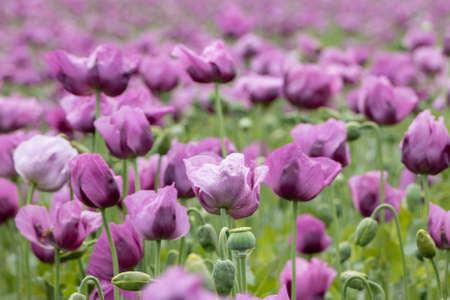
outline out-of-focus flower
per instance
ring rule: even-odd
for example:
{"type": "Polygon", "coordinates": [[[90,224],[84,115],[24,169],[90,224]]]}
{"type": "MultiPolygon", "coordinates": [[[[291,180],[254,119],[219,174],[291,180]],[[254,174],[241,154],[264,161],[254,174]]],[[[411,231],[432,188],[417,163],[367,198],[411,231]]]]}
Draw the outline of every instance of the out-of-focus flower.
{"type": "Polygon", "coordinates": [[[230,38],[238,38],[249,32],[252,26],[252,22],[250,17],[245,15],[239,6],[233,5],[226,5],[221,9],[219,10],[220,12],[216,18],[216,22],[219,28],[224,36],[230,38]]]}
{"type": "Polygon", "coordinates": [[[174,89],[178,83],[179,74],[179,70],[175,64],[169,57],[165,56],[159,56],[157,57],[151,57],[144,60],[142,62],[140,65],[140,73],[142,76],[147,87],[154,93],[168,92],[174,89]]]}
{"type": "Polygon", "coordinates": [[[267,47],[269,48],[264,49],[257,54],[252,60],[250,65],[250,69],[254,72],[261,75],[268,75],[278,77],[282,76],[287,64],[288,59],[286,54],[282,50],[271,47],[267,47]]]}
{"type": "Polygon", "coordinates": [[[446,59],[442,54],[441,49],[434,47],[422,47],[414,51],[413,56],[414,61],[420,70],[424,73],[432,76],[441,73],[445,69],[446,59]]]}
{"type": "Polygon", "coordinates": [[[435,175],[448,168],[450,161],[450,139],[442,116],[436,120],[429,110],[420,113],[410,125],[400,145],[402,156],[402,163],[412,172],[418,174],[426,174],[435,175]]]}
{"type": "Polygon", "coordinates": [[[403,40],[403,46],[410,50],[415,50],[421,47],[427,46],[431,46],[435,43],[436,37],[434,33],[430,31],[421,30],[416,28],[415,28],[408,31],[403,40]]]}
{"type": "Polygon", "coordinates": [[[317,125],[305,124],[300,124],[291,130],[291,135],[297,145],[299,145],[306,154],[312,157],[320,157],[322,156],[330,158],[340,163],[345,168],[350,162],[350,153],[348,145],[346,144],[347,136],[347,131],[345,122],[330,118],[326,122],[317,125]]]}
{"type": "Polygon", "coordinates": [[[124,106],[111,116],[102,116],[93,123],[103,137],[110,152],[115,156],[122,159],[126,159],[139,156],[144,156],[151,148],[153,144],[153,137],[150,125],[144,113],[139,109],[134,109],[128,106],[124,106]]]}
{"type": "Polygon", "coordinates": [[[326,68],[329,73],[338,75],[345,83],[352,84],[359,80],[362,74],[362,70],[360,66],[355,59],[351,52],[343,51],[336,48],[331,47],[325,49],[320,56],[320,65],[326,68]]]}
{"type": "Polygon", "coordinates": [[[54,75],[67,91],[75,95],[81,96],[85,96],[93,94],[95,90],[99,90],[109,96],[114,97],[119,95],[124,92],[127,87],[129,78],[135,71],[137,67],[137,61],[135,57],[130,58],[124,57],[119,49],[112,45],[108,44],[98,46],[88,57],[78,57],[61,50],[58,50],[47,54],[46,59],[54,75]]]}
{"type": "Polygon", "coordinates": [[[330,237],[326,234],[325,229],[325,224],[320,220],[309,214],[305,214],[297,217],[297,243],[296,248],[299,253],[306,254],[312,254],[319,253],[324,251],[331,245],[331,241],[330,237]]]}
{"type": "MultiPolygon", "coordinates": [[[[102,290],[104,298],[104,300],[114,300],[114,286],[111,282],[110,280],[99,280],[102,290]]],[[[140,299],[135,291],[128,291],[120,289],[119,290],[119,295],[124,298],[122,299],[131,300],[138,300],[140,299]]],[[[89,297],[89,300],[101,300],[97,290],[96,286],[93,291],[91,293],[89,297]]]]}
{"type": "Polygon", "coordinates": [[[10,218],[15,217],[18,211],[19,206],[19,202],[17,189],[16,185],[12,182],[4,178],[0,178],[0,225],[10,218]]]}
{"type": "Polygon", "coordinates": [[[443,249],[450,249],[450,211],[446,211],[439,206],[432,203],[430,203],[428,222],[428,231],[435,243],[438,248],[443,249]]]}
{"type": "Polygon", "coordinates": [[[309,35],[305,34],[301,34],[298,38],[298,44],[302,55],[307,59],[311,61],[314,61],[319,56],[322,46],[319,40],[309,35]]]}
{"type": "Polygon", "coordinates": [[[236,81],[235,86],[236,91],[243,96],[252,103],[256,104],[258,103],[265,104],[269,104],[273,101],[278,98],[281,92],[281,88],[283,84],[283,80],[281,78],[270,76],[254,75],[250,75],[241,77],[236,81]]]}
{"type": "Polygon", "coordinates": [[[283,87],[284,94],[291,104],[300,107],[308,108],[312,109],[327,105],[331,98],[340,90],[342,83],[339,77],[331,74],[315,65],[306,65],[292,68],[285,73],[283,87]]]}
{"type": "Polygon", "coordinates": [[[341,165],[333,160],[323,157],[312,158],[307,156],[297,144],[291,143],[275,150],[268,156],[265,164],[270,168],[267,176],[265,182],[270,185],[274,193],[281,198],[292,201],[310,201],[322,191],[322,189],[331,183],[341,170],[341,165]]]}
{"type": "Polygon", "coordinates": [[[0,135],[0,177],[5,177],[12,178],[18,175],[14,167],[13,154],[18,145],[22,142],[27,140],[33,136],[35,132],[26,133],[22,131],[18,131],[8,134],[4,134],[0,135]]]}
{"type": "Polygon", "coordinates": [[[71,181],[74,194],[86,205],[93,208],[103,208],[116,205],[120,199],[120,193],[119,188],[115,180],[113,171],[109,167],[100,155],[96,154],[81,154],[70,161],[71,181]]]}
{"type": "Polygon", "coordinates": [[[39,190],[51,192],[58,190],[68,181],[70,171],[68,164],[71,159],[77,155],[77,151],[73,148],[68,141],[60,137],[54,137],[38,135],[21,143],[16,149],[13,156],[15,169],[19,175],[27,181],[36,185],[39,190]]]}
{"type": "Polygon", "coordinates": [[[256,161],[259,157],[266,157],[269,153],[269,151],[267,145],[264,141],[257,141],[245,147],[242,151],[244,155],[246,163],[248,164],[252,161],[256,161]]]}
{"type": "Polygon", "coordinates": [[[445,56],[450,57],[450,30],[449,33],[448,31],[444,37],[442,48],[442,51],[445,56]]]}
{"type": "Polygon", "coordinates": [[[204,209],[210,213],[219,214],[221,209],[225,209],[227,214],[236,219],[247,217],[253,214],[259,206],[260,186],[266,175],[268,170],[267,166],[246,166],[244,155],[239,153],[232,153],[222,160],[217,155],[198,155],[184,160],[185,162],[187,176],[192,184],[194,192],[204,209]]]}
{"type": "MultiPolygon", "coordinates": [[[[380,183],[380,171],[371,171],[361,175],[352,176],[348,181],[348,182],[352,196],[353,205],[360,213],[364,217],[369,217],[375,209],[380,203],[379,185],[380,183]]],[[[392,205],[398,214],[400,210],[401,202],[405,195],[405,193],[401,190],[391,187],[387,181],[387,174],[385,173],[384,185],[385,189],[384,196],[385,203],[392,205]]],[[[394,215],[388,210],[385,214],[385,221],[388,222],[392,220],[394,215]]]]}
{"type": "Polygon", "coordinates": [[[160,154],[154,154],[147,159],[145,158],[138,158],[138,168],[140,180],[141,190],[150,190],[154,189],[155,184],[158,174],[158,165],[160,161],[160,154]]]}
{"type": "Polygon", "coordinates": [[[28,99],[21,97],[17,96],[7,97],[0,97],[0,132],[7,132],[12,131],[23,128],[29,126],[33,126],[37,125],[43,115],[44,110],[41,104],[34,98],[28,99]]]}
{"type": "Polygon", "coordinates": [[[377,56],[371,68],[371,74],[379,76],[386,76],[394,85],[401,86],[410,86],[417,82],[417,78],[416,69],[411,55],[408,53],[387,53],[377,56]]]}
{"type": "Polygon", "coordinates": [[[189,217],[186,208],[177,202],[177,192],[173,185],[160,188],[156,194],[154,191],[143,190],[128,196],[124,202],[127,207],[130,214],[130,219],[136,231],[146,240],[173,240],[178,239],[185,235],[189,232],[190,226],[189,217]]]}
{"type": "MultiPolygon", "coordinates": [[[[402,172],[400,178],[399,188],[404,191],[406,191],[407,187],[411,184],[415,183],[415,174],[407,169],[408,168],[406,168],[402,170],[402,172]]],[[[429,185],[435,184],[441,181],[442,181],[442,176],[438,175],[434,176],[430,175],[428,177],[428,181],[429,185]]]]}
{"type": "Polygon", "coordinates": [[[217,41],[205,48],[202,54],[198,55],[191,50],[182,45],[179,45],[175,47],[172,53],[175,57],[179,58],[186,71],[194,81],[201,83],[209,83],[216,82],[225,83],[234,79],[236,72],[231,55],[228,53],[222,41],[217,41]]]}
{"type": "Polygon", "coordinates": [[[250,59],[259,53],[267,46],[263,39],[253,34],[250,33],[243,36],[237,40],[233,47],[233,51],[236,55],[242,59],[250,59]]]}

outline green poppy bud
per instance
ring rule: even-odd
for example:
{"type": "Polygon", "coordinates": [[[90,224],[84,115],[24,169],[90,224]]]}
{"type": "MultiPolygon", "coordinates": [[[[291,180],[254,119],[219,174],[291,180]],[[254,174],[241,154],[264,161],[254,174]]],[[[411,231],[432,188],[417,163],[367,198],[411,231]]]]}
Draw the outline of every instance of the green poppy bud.
{"type": "Polygon", "coordinates": [[[123,272],[118,274],[112,278],[111,282],[116,286],[121,289],[131,291],[139,291],[144,287],[151,281],[151,277],[147,274],[142,272],[136,271],[129,271],[127,272],[123,272]]]}
{"type": "Polygon", "coordinates": [[[213,277],[217,293],[221,296],[228,296],[231,292],[234,285],[235,275],[235,267],[233,263],[229,260],[219,260],[214,264],[213,273],[213,277]]]}
{"type": "Polygon", "coordinates": [[[375,238],[377,230],[378,225],[376,221],[374,219],[370,218],[364,218],[358,225],[356,229],[355,236],[355,244],[364,247],[368,244],[375,238]]]}
{"type": "Polygon", "coordinates": [[[347,141],[351,142],[356,140],[360,137],[361,133],[360,124],[356,123],[358,122],[350,121],[352,122],[347,123],[347,141]]]}
{"type": "Polygon", "coordinates": [[[340,257],[340,262],[343,263],[349,259],[351,255],[351,247],[350,243],[346,242],[342,242],[340,243],[339,244],[338,249],[340,257]]]}
{"type": "Polygon", "coordinates": [[[159,147],[156,149],[159,154],[163,155],[167,154],[168,150],[170,149],[172,132],[164,131],[165,130],[158,126],[151,126],[152,132],[154,137],[154,141],[158,140],[162,135],[162,139],[158,145],[155,146],[159,147]]]}
{"type": "Polygon", "coordinates": [[[368,278],[367,274],[361,272],[349,270],[349,271],[342,272],[340,277],[341,281],[345,283],[348,279],[353,278],[355,278],[348,282],[348,287],[358,290],[363,290],[365,286],[364,287],[363,281],[368,279],[368,278]]]}
{"type": "Polygon", "coordinates": [[[74,251],[67,252],[63,252],[61,256],[61,261],[64,262],[81,258],[86,252],[88,248],[83,246],[78,249],[74,251]]]}
{"type": "Polygon", "coordinates": [[[432,259],[436,254],[436,246],[433,240],[429,234],[424,230],[423,229],[419,229],[416,235],[416,243],[419,250],[423,257],[430,259],[432,259]]]}
{"type": "Polygon", "coordinates": [[[413,211],[418,207],[421,205],[422,199],[421,190],[420,186],[414,183],[414,184],[409,184],[406,190],[406,199],[408,206],[408,208],[412,211],[413,211]]]}
{"type": "Polygon", "coordinates": [[[69,298],[69,300],[86,300],[86,296],[78,292],[76,292],[72,294],[69,298]]]}
{"type": "Polygon", "coordinates": [[[204,261],[199,255],[192,253],[187,257],[185,264],[185,268],[188,272],[198,274],[202,276],[203,278],[203,286],[207,289],[213,291],[214,291],[214,283],[211,275],[204,261]]]}
{"type": "Polygon", "coordinates": [[[166,257],[166,264],[167,268],[168,266],[176,264],[178,259],[179,253],[177,250],[173,249],[170,249],[166,257]]]}
{"type": "Polygon", "coordinates": [[[332,211],[328,205],[324,203],[320,203],[317,208],[316,213],[318,218],[324,222],[327,226],[333,221],[333,216],[332,211]]]}
{"type": "Polygon", "coordinates": [[[235,228],[230,230],[230,236],[228,237],[227,244],[228,246],[231,250],[242,251],[250,250],[254,248],[256,243],[256,239],[253,233],[250,230],[252,229],[249,227],[238,227],[240,228],[235,228]]]}
{"type": "Polygon", "coordinates": [[[197,234],[199,242],[201,246],[205,251],[210,252],[216,251],[217,245],[217,234],[214,228],[211,224],[204,224],[198,228],[197,234]]]}

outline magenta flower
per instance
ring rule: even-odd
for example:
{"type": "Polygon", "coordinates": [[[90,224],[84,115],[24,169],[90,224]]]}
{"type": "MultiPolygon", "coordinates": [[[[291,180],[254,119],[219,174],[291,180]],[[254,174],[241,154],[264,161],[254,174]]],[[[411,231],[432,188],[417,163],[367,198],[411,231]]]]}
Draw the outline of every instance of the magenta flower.
{"type": "MultiPolygon", "coordinates": [[[[375,209],[380,203],[379,195],[380,171],[372,171],[366,173],[363,175],[352,176],[348,181],[348,182],[352,196],[353,205],[360,213],[364,217],[369,217],[375,209]]],[[[384,182],[385,190],[385,203],[392,205],[398,214],[399,214],[401,202],[405,195],[404,191],[391,187],[387,181],[387,175],[385,172],[385,184],[384,182]]],[[[388,222],[392,220],[394,215],[388,210],[385,214],[385,221],[388,222]]]]}
{"type": "Polygon", "coordinates": [[[0,178],[0,225],[10,218],[15,217],[18,211],[19,205],[19,201],[17,189],[16,185],[12,182],[4,178],[0,178]]]}
{"type": "Polygon", "coordinates": [[[415,50],[413,54],[413,58],[415,63],[422,72],[431,76],[433,76],[441,73],[444,71],[446,64],[446,58],[444,57],[440,48],[432,47],[422,47],[416,50],[415,50]]]}
{"type": "Polygon", "coordinates": [[[228,38],[238,38],[249,32],[252,26],[252,22],[249,16],[246,16],[239,6],[232,5],[228,5],[223,7],[219,10],[220,12],[216,18],[216,23],[224,36],[228,38]]]}
{"type": "Polygon", "coordinates": [[[316,59],[320,53],[322,46],[321,42],[315,38],[307,34],[300,34],[298,38],[298,45],[300,49],[302,56],[311,61],[316,59]]]}
{"type": "Polygon", "coordinates": [[[93,208],[104,208],[116,205],[120,199],[120,191],[115,180],[113,171],[109,167],[100,155],[96,154],[81,154],[76,157],[70,162],[71,182],[74,194],[78,197],[78,199],[86,205],[93,208]]]}
{"type": "Polygon", "coordinates": [[[16,96],[12,96],[8,98],[0,97],[0,132],[7,132],[12,131],[30,126],[34,126],[38,124],[42,117],[44,112],[43,106],[34,98],[28,99],[22,97],[16,96]]]}
{"type": "Polygon", "coordinates": [[[336,48],[330,47],[322,51],[320,58],[320,65],[326,68],[331,73],[340,76],[345,83],[352,84],[359,80],[362,74],[362,70],[360,66],[355,59],[353,54],[347,51],[342,51],[336,48]]]}
{"type": "Polygon", "coordinates": [[[446,211],[439,206],[432,203],[430,203],[429,215],[428,220],[428,231],[435,243],[438,248],[443,249],[450,249],[450,211],[446,211]]]}
{"type": "Polygon", "coordinates": [[[306,124],[299,124],[291,130],[291,135],[297,145],[299,145],[308,156],[315,157],[328,157],[340,163],[344,167],[348,166],[350,162],[350,153],[349,148],[346,142],[347,138],[347,133],[346,124],[342,121],[331,118],[325,122],[317,125],[306,124]]]}
{"type": "Polygon", "coordinates": [[[145,59],[140,65],[140,71],[139,71],[143,78],[145,83],[150,90],[154,93],[168,92],[174,89],[178,83],[179,77],[179,71],[177,65],[171,60],[165,56],[161,56],[157,57],[153,57],[145,59]]]}
{"type": "Polygon", "coordinates": [[[51,192],[59,190],[68,180],[70,171],[68,164],[71,159],[77,155],[77,151],[72,147],[68,141],[60,137],[54,137],[38,135],[21,143],[16,149],[13,156],[15,168],[18,174],[27,181],[36,185],[39,190],[51,192]]]}
{"type": "Polygon", "coordinates": [[[23,236],[33,243],[40,247],[47,249],[52,249],[56,247],[63,250],[72,251],[79,248],[88,235],[98,229],[101,225],[101,217],[100,213],[88,211],[83,211],[83,207],[81,202],[75,200],[73,201],[52,201],[50,212],[43,206],[33,205],[26,205],[20,209],[15,219],[17,227],[23,236]]]}
{"type": "Polygon", "coordinates": [[[447,32],[444,37],[442,48],[442,53],[447,57],[449,57],[450,55],[450,32],[447,32]]]}
{"type": "MultiPolygon", "coordinates": [[[[317,258],[313,258],[310,262],[298,257],[296,260],[296,300],[309,300],[324,299],[326,294],[336,275],[336,271],[328,266],[327,263],[317,258]]],[[[280,275],[280,290],[278,295],[280,300],[285,300],[290,299],[291,295],[292,279],[292,265],[291,261],[288,261],[285,266],[280,275]]]]}
{"type": "Polygon", "coordinates": [[[198,155],[184,160],[186,168],[186,174],[192,185],[194,192],[204,209],[210,213],[216,214],[220,214],[220,209],[225,209],[227,214],[236,219],[247,217],[253,214],[259,206],[260,186],[266,175],[269,168],[265,166],[246,165],[244,155],[240,153],[232,153],[222,160],[217,155],[198,155]]]}
{"type": "Polygon", "coordinates": [[[199,56],[191,50],[182,45],[179,45],[175,47],[172,53],[175,57],[179,58],[186,71],[194,81],[201,83],[209,83],[216,82],[225,83],[233,80],[236,74],[235,69],[231,55],[227,51],[222,41],[217,41],[204,49],[203,53],[199,56]]]}
{"type": "Polygon", "coordinates": [[[333,96],[341,89],[342,83],[339,77],[331,74],[316,65],[307,65],[295,67],[285,73],[283,87],[284,94],[290,103],[296,106],[312,109],[327,105],[333,96]]]}
{"type": "Polygon", "coordinates": [[[413,85],[417,80],[416,69],[411,55],[408,53],[398,52],[400,53],[386,53],[381,55],[376,58],[371,68],[371,74],[378,76],[384,76],[388,78],[394,85],[400,86],[413,85]]]}
{"type": "Polygon", "coordinates": [[[249,59],[253,57],[263,50],[267,45],[263,39],[256,35],[249,33],[239,38],[233,46],[233,51],[236,55],[242,59],[249,59]]]}
{"type": "Polygon", "coordinates": [[[181,238],[189,232],[190,226],[189,217],[186,208],[177,202],[177,191],[173,185],[158,189],[157,193],[147,190],[143,190],[128,196],[124,202],[128,209],[131,221],[136,231],[146,240],[173,240],[181,238]]]}
{"type": "MultiPolygon", "coordinates": [[[[104,299],[105,300],[115,300],[114,297],[114,286],[111,282],[110,280],[99,280],[102,288],[104,299]]],[[[131,300],[139,300],[138,295],[137,297],[137,292],[119,289],[119,295],[124,298],[120,298],[122,299],[131,300]]],[[[89,297],[89,300],[101,300],[100,295],[99,297],[98,293],[96,286],[93,291],[91,293],[89,297]]]]}
{"type": "Polygon", "coordinates": [[[448,168],[450,161],[450,139],[442,116],[437,120],[433,117],[429,110],[420,113],[410,125],[403,139],[400,144],[400,148],[402,153],[402,162],[411,172],[418,174],[426,174],[435,175],[448,168]]]}
{"type": "MultiPolygon", "coordinates": [[[[131,271],[140,262],[143,257],[143,243],[141,238],[137,233],[127,217],[125,223],[118,225],[111,222],[109,225],[117,253],[119,266],[119,272],[131,271]]],[[[91,255],[88,268],[86,269],[86,273],[97,277],[97,278],[110,281],[113,276],[113,265],[111,252],[105,231],[103,231],[95,245],[91,255]]]]}
{"type": "MultiPolygon", "coordinates": [[[[407,187],[415,182],[415,174],[410,171],[406,168],[405,167],[402,171],[400,176],[399,187],[401,190],[406,191],[407,187]]],[[[441,175],[432,176],[434,175],[429,175],[428,178],[428,183],[430,186],[439,182],[443,180],[441,175]]]]}
{"type": "Polygon", "coordinates": [[[314,254],[322,252],[326,250],[331,244],[331,239],[326,233],[325,228],[325,224],[320,220],[311,215],[307,214],[303,214],[297,218],[297,244],[296,248],[299,253],[306,254],[314,254]]]}
{"type": "Polygon", "coordinates": [[[13,154],[18,145],[22,142],[28,140],[36,133],[32,132],[26,133],[22,131],[18,131],[8,134],[4,134],[0,135],[0,177],[5,177],[12,178],[18,175],[14,167],[13,154]]]}
{"type": "Polygon", "coordinates": [[[268,156],[265,164],[270,168],[267,176],[265,182],[270,185],[274,193],[281,198],[292,201],[310,201],[315,197],[327,186],[331,183],[341,170],[341,165],[337,162],[328,158],[324,157],[311,158],[304,153],[301,148],[293,142],[275,150],[268,156]]]}
{"type": "Polygon", "coordinates": [[[128,106],[124,106],[111,116],[102,116],[93,123],[103,137],[109,150],[114,156],[122,159],[126,159],[145,155],[151,148],[153,144],[153,137],[150,125],[144,113],[139,109],[134,109],[128,106]]]}
{"type": "Polygon", "coordinates": [[[138,158],[138,167],[140,180],[141,190],[150,190],[154,189],[156,178],[158,175],[158,166],[160,158],[160,154],[154,154],[147,159],[145,158],[138,158]]]}
{"type": "Polygon", "coordinates": [[[203,289],[201,276],[189,274],[180,267],[171,267],[164,272],[157,280],[149,284],[142,292],[143,299],[162,300],[176,299],[179,300],[219,300],[218,296],[210,292],[203,289]]]}
{"type": "Polygon", "coordinates": [[[47,54],[46,58],[53,74],[68,92],[80,96],[85,96],[93,94],[95,90],[99,90],[109,96],[114,97],[119,95],[124,92],[127,87],[129,79],[135,71],[137,66],[137,62],[135,58],[127,58],[123,56],[119,49],[112,45],[107,44],[98,46],[88,57],[77,57],[60,50],[55,51],[47,54]]]}
{"type": "Polygon", "coordinates": [[[53,132],[60,133],[67,135],[68,137],[72,137],[73,133],[73,129],[71,125],[68,121],[66,117],[66,113],[65,112],[61,106],[54,106],[54,107],[47,109],[46,113],[45,114],[45,119],[51,129],[53,129],[53,132]]]}
{"type": "Polygon", "coordinates": [[[415,28],[408,31],[403,40],[403,46],[410,50],[415,50],[421,47],[427,46],[431,46],[435,43],[436,37],[434,33],[430,31],[429,31],[420,30],[415,28]]]}
{"type": "Polygon", "coordinates": [[[414,91],[406,87],[393,87],[387,78],[383,77],[379,77],[369,76],[364,79],[360,90],[357,104],[357,108],[359,112],[364,114],[366,117],[375,122],[382,125],[390,125],[398,123],[407,117],[416,106],[418,102],[418,99],[414,91]]]}
{"type": "Polygon", "coordinates": [[[251,75],[245,76],[239,78],[235,85],[236,90],[252,103],[256,103],[269,104],[273,101],[278,98],[281,93],[281,89],[283,82],[281,78],[269,76],[255,75],[251,75]]]}
{"type": "Polygon", "coordinates": [[[39,244],[31,242],[30,245],[33,253],[41,262],[49,264],[53,264],[54,262],[54,258],[55,252],[53,247],[42,246],[39,244]]]}
{"type": "Polygon", "coordinates": [[[257,141],[245,147],[242,151],[244,155],[246,163],[248,164],[252,161],[256,161],[259,157],[265,157],[268,155],[269,151],[267,145],[264,141],[257,141]]]}

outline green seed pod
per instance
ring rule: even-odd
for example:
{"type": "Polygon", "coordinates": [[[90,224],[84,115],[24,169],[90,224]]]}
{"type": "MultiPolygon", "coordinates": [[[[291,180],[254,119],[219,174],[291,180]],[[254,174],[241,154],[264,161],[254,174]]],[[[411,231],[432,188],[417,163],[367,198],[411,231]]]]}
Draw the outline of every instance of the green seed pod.
{"type": "Polygon", "coordinates": [[[341,242],[338,247],[340,258],[340,262],[343,263],[349,259],[351,255],[351,247],[350,243],[346,242],[341,242]]]}
{"type": "Polygon", "coordinates": [[[377,222],[374,219],[370,218],[364,218],[358,225],[356,229],[355,236],[355,244],[364,247],[368,244],[375,238],[378,226],[377,222]]]}
{"type": "Polygon", "coordinates": [[[424,261],[424,258],[419,250],[420,249],[415,249],[414,254],[419,261],[424,261]]]}
{"type": "Polygon", "coordinates": [[[350,121],[352,122],[347,123],[347,141],[351,142],[356,140],[360,137],[361,133],[360,124],[356,123],[358,122],[350,121]]]}
{"type": "Polygon", "coordinates": [[[328,205],[324,203],[320,203],[317,208],[316,213],[318,218],[324,222],[327,226],[333,221],[333,216],[332,211],[328,205]]]}
{"type": "Polygon", "coordinates": [[[78,292],[76,292],[72,294],[69,298],[69,300],[86,300],[86,296],[78,292]]]}
{"type": "Polygon", "coordinates": [[[214,228],[211,224],[204,224],[198,228],[197,234],[199,242],[201,246],[205,251],[210,252],[216,251],[217,245],[217,234],[214,228]]]}
{"type": "Polygon", "coordinates": [[[185,267],[188,272],[198,274],[202,276],[203,278],[203,287],[209,290],[213,291],[215,290],[214,285],[214,283],[211,275],[205,263],[199,255],[192,253],[187,257],[185,264],[185,267]]]}
{"type": "Polygon", "coordinates": [[[173,249],[170,249],[166,257],[166,267],[176,264],[178,259],[179,253],[177,250],[173,249]]]}
{"type": "Polygon", "coordinates": [[[134,291],[139,291],[144,287],[151,281],[151,277],[147,274],[142,272],[136,271],[130,271],[124,272],[118,274],[112,278],[111,283],[123,290],[134,291]]]}
{"type": "Polygon", "coordinates": [[[433,240],[429,234],[424,230],[423,229],[419,229],[416,235],[416,241],[417,247],[422,255],[422,256],[426,258],[431,259],[436,255],[437,249],[436,251],[436,246],[433,240]]]}
{"type": "Polygon", "coordinates": [[[406,198],[409,210],[411,211],[415,211],[415,209],[421,205],[422,199],[421,190],[420,186],[414,183],[409,185],[408,186],[406,190],[406,198]]]}
{"type": "Polygon", "coordinates": [[[250,230],[252,229],[249,227],[238,227],[240,228],[235,228],[230,230],[230,235],[227,241],[227,245],[231,250],[242,251],[250,250],[254,248],[256,243],[256,239],[253,233],[250,230]]]}
{"type": "Polygon", "coordinates": [[[217,293],[221,296],[228,296],[231,292],[234,285],[235,275],[235,267],[233,263],[229,260],[219,260],[214,264],[213,273],[213,278],[215,285],[217,293]]]}
{"type": "Polygon", "coordinates": [[[364,288],[363,280],[367,280],[368,278],[367,274],[361,272],[349,270],[349,271],[342,272],[340,277],[341,281],[345,283],[348,279],[353,278],[355,279],[350,280],[348,284],[348,287],[358,290],[363,290],[364,288]]]}

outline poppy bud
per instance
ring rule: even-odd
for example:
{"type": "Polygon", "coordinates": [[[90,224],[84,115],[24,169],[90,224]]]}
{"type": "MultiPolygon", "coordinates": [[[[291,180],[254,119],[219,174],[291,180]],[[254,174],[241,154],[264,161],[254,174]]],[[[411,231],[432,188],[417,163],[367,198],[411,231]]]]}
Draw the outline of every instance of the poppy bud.
{"type": "Polygon", "coordinates": [[[351,254],[351,247],[350,243],[346,242],[341,242],[338,247],[339,255],[341,264],[348,260],[350,258],[351,254]]]}
{"type": "Polygon", "coordinates": [[[198,229],[197,233],[199,242],[201,246],[204,250],[208,252],[212,252],[216,250],[217,244],[217,234],[214,228],[211,224],[205,224],[201,226],[198,229]]]}
{"type": "Polygon", "coordinates": [[[168,253],[166,259],[166,267],[173,265],[175,265],[177,261],[179,256],[179,252],[177,250],[173,249],[170,249],[168,253]]]}
{"type": "Polygon", "coordinates": [[[227,241],[227,245],[231,250],[242,251],[250,250],[254,248],[256,243],[256,239],[253,233],[250,230],[252,229],[249,227],[238,227],[240,228],[235,228],[230,230],[230,235],[227,241]]]}
{"type": "Polygon", "coordinates": [[[73,293],[70,297],[69,300],[86,300],[86,298],[83,294],[77,292],[73,293]]]}
{"type": "Polygon", "coordinates": [[[355,279],[349,281],[348,284],[349,287],[358,290],[363,290],[364,288],[363,280],[367,280],[368,277],[367,274],[356,271],[348,270],[350,271],[346,271],[341,274],[340,279],[345,283],[348,279],[353,278],[355,279]]]}
{"type": "Polygon", "coordinates": [[[147,274],[142,272],[134,271],[130,271],[124,272],[118,274],[112,278],[111,282],[116,286],[121,289],[131,291],[139,291],[151,281],[151,277],[147,274]]]}
{"type": "Polygon", "coordinates": [[[329,205],[324,203],[320,203],[316,211],[317,215],[317,217],[321,220],[328,226],[333,220],[333,216],[332,211],[329,206],[329,205]]]}
{"type": "Polygon", "coordinates": [[[221,296],[225,296],[229,295],[234,285],[235,275],[235,267],[233,263],[229,260],[219,260],[214,264],[213,273],[213,277],[217,293],[221,296]]]}
{"type": "Polygon", "coordinates": [[[359,139],[359,138],[361,134],[360,125],[356,122],[352,122],[354,121],[347,123],[347,141],[351,142],[356,140],[359,139]]]}
{"type": "Polygon", "coordinates": [[[423,229],[419,229],[416,235],[416,243],[419,250],[422,256],[429,259],[433,259],[436,254],[436,246],[433,240],[429,234],[424,230],[423,229]]]}
{"type": "Polygon", "coordinates": [[[414,183],[409,185],[408,186],[406,190],[406,199],[408,206],[409,210],[414,210],[421,204],[422,200],[421,190],[420,186],[414,183]]]}
{"type": "Polygon", "coordinates": [[[368,244],[375,238],[377,230],[378,225],[376,221],[374,219],[370,218],[364,218],[358,225],[356,229],[355,238],[355,244],[364,247],[368,244]]]}
{"type": "Polygon", "coordinates": [[[199,274],[203,279],[203,287],[209,290],[214,291],[215,287],[214,288],[214,283],[211,275],[204,261],[199,255],[192,253],[190,254],[189,254],[185,263],[185,269],[190,273],[199,274]]]}

